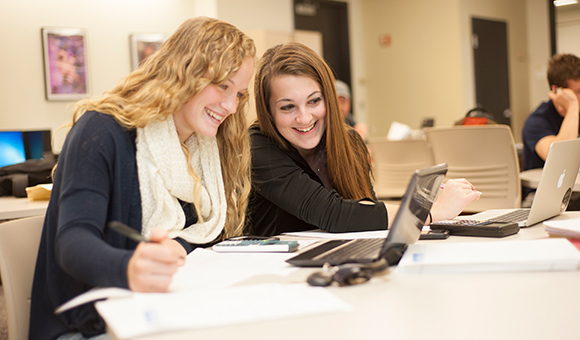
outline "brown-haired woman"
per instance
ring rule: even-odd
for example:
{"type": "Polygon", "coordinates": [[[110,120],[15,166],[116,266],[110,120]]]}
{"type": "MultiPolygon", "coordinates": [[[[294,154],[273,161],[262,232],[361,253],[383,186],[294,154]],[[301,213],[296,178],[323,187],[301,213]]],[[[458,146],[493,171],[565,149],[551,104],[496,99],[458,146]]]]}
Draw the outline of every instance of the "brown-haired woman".
{"type": "MultiPolygon", "coordinates": [[[[258,122],[251,127],[250,132],[252,151],[252,179],[253,189],[249,210],[252,233],[260,235],[272,235],[284,232],[320,229],[332,232],[342,232],[387,229],[395,216],[398,206],[385,204],[376,200],[371,182],[371,169],[369,157],[365,143],[354,130],[347,128],[340,112],[332,72],[322,58],[311,49],[299,43],[291,43],[273,47],[264,53],[255,77],[256,106],[258,122]]],[[[453,180],[448,182],[431,210],[433,221],[455,218],[471,201],[479,198],[479,194],[467,180],[453,180]]]]}
{"type": "Polygon", "coordinates": [[[54,183],[45,221],[33,284],[30,330],[30,339],[106,339],[104,322],[91,304],[82,305],[58,315],[54,313],[55,308],[77,295],[97,286],[115,286],[142,292],[166,292],[173,276],[188,254],[198,245],[242,234],[250,189],[250,151],[245,114],[248,100],[247,88],[254,69],[255,47],[251,39],[232,25],[211,18],[195,18],[187,21],[137,70],[121,81],[115,88],[98,99],[79,101],[54,174],[54,183]],[[137,243],[107,227],[110,221],[121,221],[155,242],[137,243]]]}

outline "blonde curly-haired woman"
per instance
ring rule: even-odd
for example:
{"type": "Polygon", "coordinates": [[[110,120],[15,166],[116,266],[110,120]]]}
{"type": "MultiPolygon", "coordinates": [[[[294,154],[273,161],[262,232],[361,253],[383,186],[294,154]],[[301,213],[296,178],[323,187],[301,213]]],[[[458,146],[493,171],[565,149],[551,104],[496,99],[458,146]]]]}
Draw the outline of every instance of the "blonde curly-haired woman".
{"type": "Polygon", "coordinates": [[[77,103],[71,129],[64,144],[54,174],[54,185],[46,217],[34,278],[31,309],[30,339],[106,339],[105,326],[92,304],[82,305],[58,315],[54,313],[55,308],[75,296],[97,286],[116,286],[142,292],[167,292],[173,274],[196,246],[242,234],[250,186],[250,152],[246,126],[247,89],[254,69],[255,49],[253,41],[233,25],[214,19],[201,17],[186,21],[141,67],[100,98],[77,103]],[[137,243],[107,227],[110,221],[120,221],[155,242],[137,243]]]}

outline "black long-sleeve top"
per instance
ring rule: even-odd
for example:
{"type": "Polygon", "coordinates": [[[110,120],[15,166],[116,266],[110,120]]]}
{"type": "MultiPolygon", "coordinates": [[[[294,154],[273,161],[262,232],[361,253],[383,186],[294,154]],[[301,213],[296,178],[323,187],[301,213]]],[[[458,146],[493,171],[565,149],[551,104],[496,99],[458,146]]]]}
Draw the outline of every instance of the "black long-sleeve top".
{"type": "Polygon", "coordinates": [[[384,203],[377,201],[374,197],[365,199],[375,201],[375,205],[360,204],[358,200],[344,199],[334,190],[325,187],[321,180],[295,148],[285,151],[266,136],[255,125],[250,128],[250,133],[252,153],[252,191],[249,208],[249,232],[258,235],[275,235],[285,232],[319,229],[331,232],[349,232],[388,229],[387,211],[384,203]]]}

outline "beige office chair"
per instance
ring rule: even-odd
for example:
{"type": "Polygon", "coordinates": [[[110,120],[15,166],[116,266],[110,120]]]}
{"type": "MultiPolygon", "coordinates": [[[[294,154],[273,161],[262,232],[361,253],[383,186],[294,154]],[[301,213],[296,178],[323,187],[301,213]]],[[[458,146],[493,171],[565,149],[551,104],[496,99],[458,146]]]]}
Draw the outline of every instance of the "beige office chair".
{"type": "Polygon", "coordinates": [[[482,192],[480,199],[469,204],[464,211],[469,212],[478,212],[489,209],[517,208],[521,206],[521,189],[518,157],[512,133],[510,127],[506,125],[478,125],[476,126],[460,126],[445,128],[431,128],[425,129],[425,134],[433,152],[435,163],[447,163],[449,167],[446,179],[459,178],[465,178],[471,182],[477,190],[482,192]]]}
{"type": "Polygon", "coordinates": [[[9,340],[28,339],[28,334],[30,311],[30,301],[34,269],[38,252],[44,219],[44,215],[18,219],[0,223],[0,270],[8,319],[8,330],[9,340]]]}
{"type": "Polygon", "coordinates": [[[390,141],[383,137],[369,138],[368,144],[370,148],[373,162],[373,169],[375,179],[373,185],[375,193],[379,199],[397,198],[401,198],[404,194],[410,179],[415,170],[426,168],[434,164],[431,151],[426,141],[422,139],[414,140],[390,141]]]}

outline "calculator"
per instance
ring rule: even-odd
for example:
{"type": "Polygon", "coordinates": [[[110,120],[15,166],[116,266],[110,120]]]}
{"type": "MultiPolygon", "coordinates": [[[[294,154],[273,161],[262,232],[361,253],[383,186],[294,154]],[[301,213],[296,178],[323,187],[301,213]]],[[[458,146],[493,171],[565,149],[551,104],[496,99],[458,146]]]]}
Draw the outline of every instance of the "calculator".
{"type": "Polygon", "coordinates": [[[299,245],[297,241],[285,241],[268,239],[264,240],[241,239],[243,240],[229,240],[223,241],[212,246],[212,250],[219,252],[292,252],[298,249],[299,245]]]}

